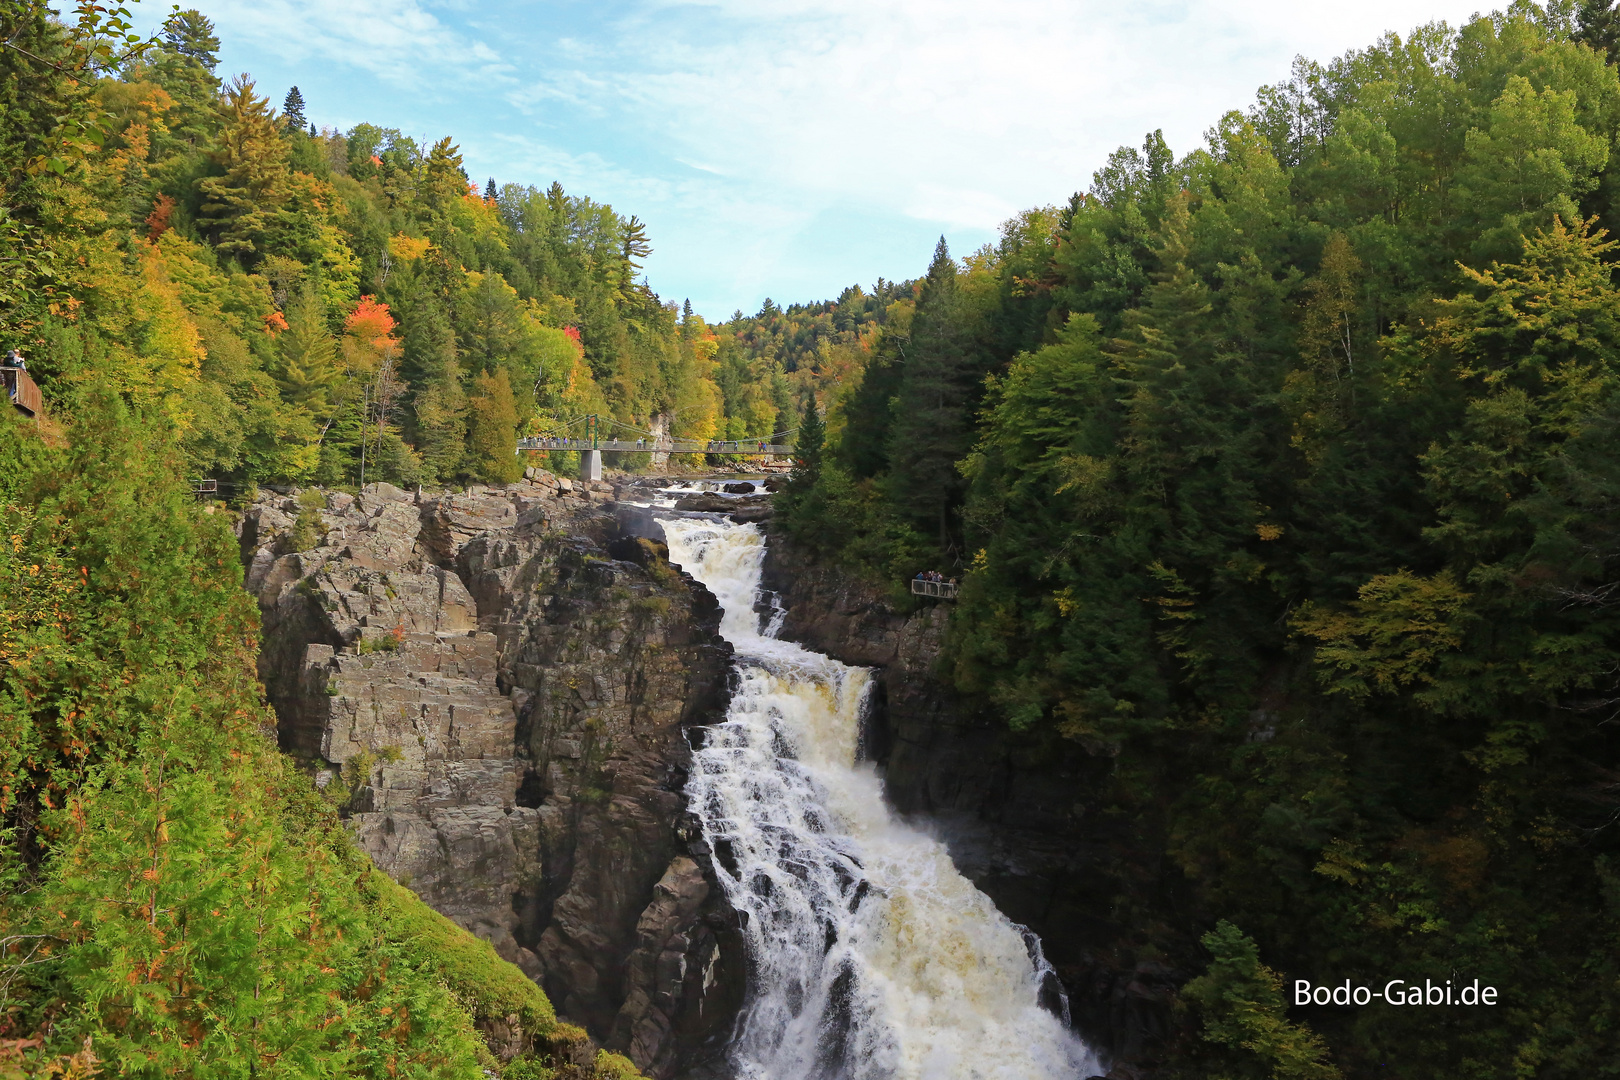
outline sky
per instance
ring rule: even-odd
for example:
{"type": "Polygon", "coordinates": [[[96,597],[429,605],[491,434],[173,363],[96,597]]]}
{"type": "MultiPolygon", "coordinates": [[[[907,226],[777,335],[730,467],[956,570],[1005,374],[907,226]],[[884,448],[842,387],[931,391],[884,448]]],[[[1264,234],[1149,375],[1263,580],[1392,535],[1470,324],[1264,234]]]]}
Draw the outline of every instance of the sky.
{"type": "MultiPolygon", "coordinates": [[[[651,287],[669,302],[687,300],[711,321],[757,310],[767,296],[782,305],[833,298],[847,285],[922,275],[941,234],[958,256],[996,239],[999,223],[1025,207],[1059,203],[1088,186],[1109,152],[1160,128],[1178,156],[1196,147],[1224,111],[1249,106],[1259,86],[1285,79],[1296,55],[1322,60],[1436,19],[1457,26],[1483,7],[1475,0],[820,0],[188,0],[217,24],[222,77],[248,71],[276,105],[297,84],[312,123],[344,130],[367,121],[427,140],[453,135],[473,181],[563,186],[646,221],[654,251],[644,267],[651,287]]],[[[149,0],[145,17],[158,20],[168,5],[149,0]]]]}

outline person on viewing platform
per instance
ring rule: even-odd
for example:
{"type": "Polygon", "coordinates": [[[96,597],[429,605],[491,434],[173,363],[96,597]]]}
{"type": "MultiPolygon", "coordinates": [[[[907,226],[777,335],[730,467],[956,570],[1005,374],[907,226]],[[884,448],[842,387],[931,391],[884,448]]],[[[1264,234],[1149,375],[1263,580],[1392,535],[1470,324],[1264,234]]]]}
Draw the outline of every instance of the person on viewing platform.
{"type": "Polygon", "coordinates": [[[18,349],[14,348],[8,350],[5,356],[4,364],[0,366],[14,368],[18,370],[26,370],[26,363],[22,355],[18,349]]]}

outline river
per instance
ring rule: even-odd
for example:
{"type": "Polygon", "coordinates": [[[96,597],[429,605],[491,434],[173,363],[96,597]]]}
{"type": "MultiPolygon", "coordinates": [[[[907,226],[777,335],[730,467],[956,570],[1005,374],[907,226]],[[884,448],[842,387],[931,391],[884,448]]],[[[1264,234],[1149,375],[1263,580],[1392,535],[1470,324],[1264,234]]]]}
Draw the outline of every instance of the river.
{"type": "Polygon", "coordinates": [[[689,800],[716,855],[716,871],[734,906],[744,914],[751,986],[730,1053],[738,1080],[1080,1080],[1103,1071],[1096,1058],[1060,1018],[1041,1006],[1042,987],[1052,979],[1033,936],[1005,917],[954,865],[943,843],[895,816],[884,801],[880,777],[858,754],[861,712],[870,689],[870,674],[776,637],[777,624],[755,612],[766,542],[756,526],[682,518],[662,520],[672,560],[708,587],[724,608],[721,633],[736,649],[737,684],[726,719],[706,731],[688,782],[689,800]]]}

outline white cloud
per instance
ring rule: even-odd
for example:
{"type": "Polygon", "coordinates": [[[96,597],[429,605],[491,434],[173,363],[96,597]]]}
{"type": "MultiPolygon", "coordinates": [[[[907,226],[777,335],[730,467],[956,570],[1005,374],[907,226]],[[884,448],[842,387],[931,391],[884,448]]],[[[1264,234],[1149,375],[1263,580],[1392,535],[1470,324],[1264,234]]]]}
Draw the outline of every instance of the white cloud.
{"type": "Polygon", "coordinates": [[[218,35],[226,42],[251,42],[255,52],[268,53],[285,63],[297,65],[331,65],[358,70],[398,87],[425,88],[439,80],[449,88],[471,77],[510,79],[515,70],[490,43],[453,31],[414,0],[345,0],[338,4],[308,0],[256,0],[252,4],[220,0],[192,0],[216,24],[218,35]]]}
{"type": "Polygon", "coordinates": [[[1162,126],[1178,152],[1191,149],[1224,109],[1246,106],[1258,85],[1284,77],[1295,52],[1329,56],[1420,18],[1463,13],[1454,0],[1436,0],[1433,11],[1377,0],[1357,5],[1205,0],[1188,4],[950,0],[899,0],[878,4],[848,0],[713,0],[698,5],[650,0],[602,29],[592,70],[543,71],[520,92],[530,102],[570,100],[625,124],[676,161],[703,160],[718,175],[743,177],[795,199],[859,200],[950,224],[983,226],[985,214],[1056,199],[1088,184],[1090,173],[1114,147],[1162,126]]]}

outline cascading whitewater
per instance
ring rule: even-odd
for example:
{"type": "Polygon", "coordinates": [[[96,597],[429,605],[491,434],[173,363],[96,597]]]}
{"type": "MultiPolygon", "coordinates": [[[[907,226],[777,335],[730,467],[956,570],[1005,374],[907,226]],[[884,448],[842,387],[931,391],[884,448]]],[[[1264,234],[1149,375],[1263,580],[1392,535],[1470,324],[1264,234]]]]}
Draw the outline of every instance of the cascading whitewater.
{"type": "Polygon", "coordinates": [[[1039,1000],[1049,970],[1018,927],[957,871],[943,844],[895,818],[884,802],[874,768],[856,761],[860,713],[869,689],[869,673],[776,638],[774,624],[762,630],[755,610],[765,546],[756,527],[695,519],[662,519],[672,559],[714,592],[724,609],[721,632],[737,650],[738,684],[725,722],[709,730],[688,782],[690,801],[716,854],[716,871],[734,906],[743,913],[752,971],[750,995],[731,1053],[738,1076],[750,1080],[1069,1080],[1101,1072],[1095,1057],[1039,1000]]]}

